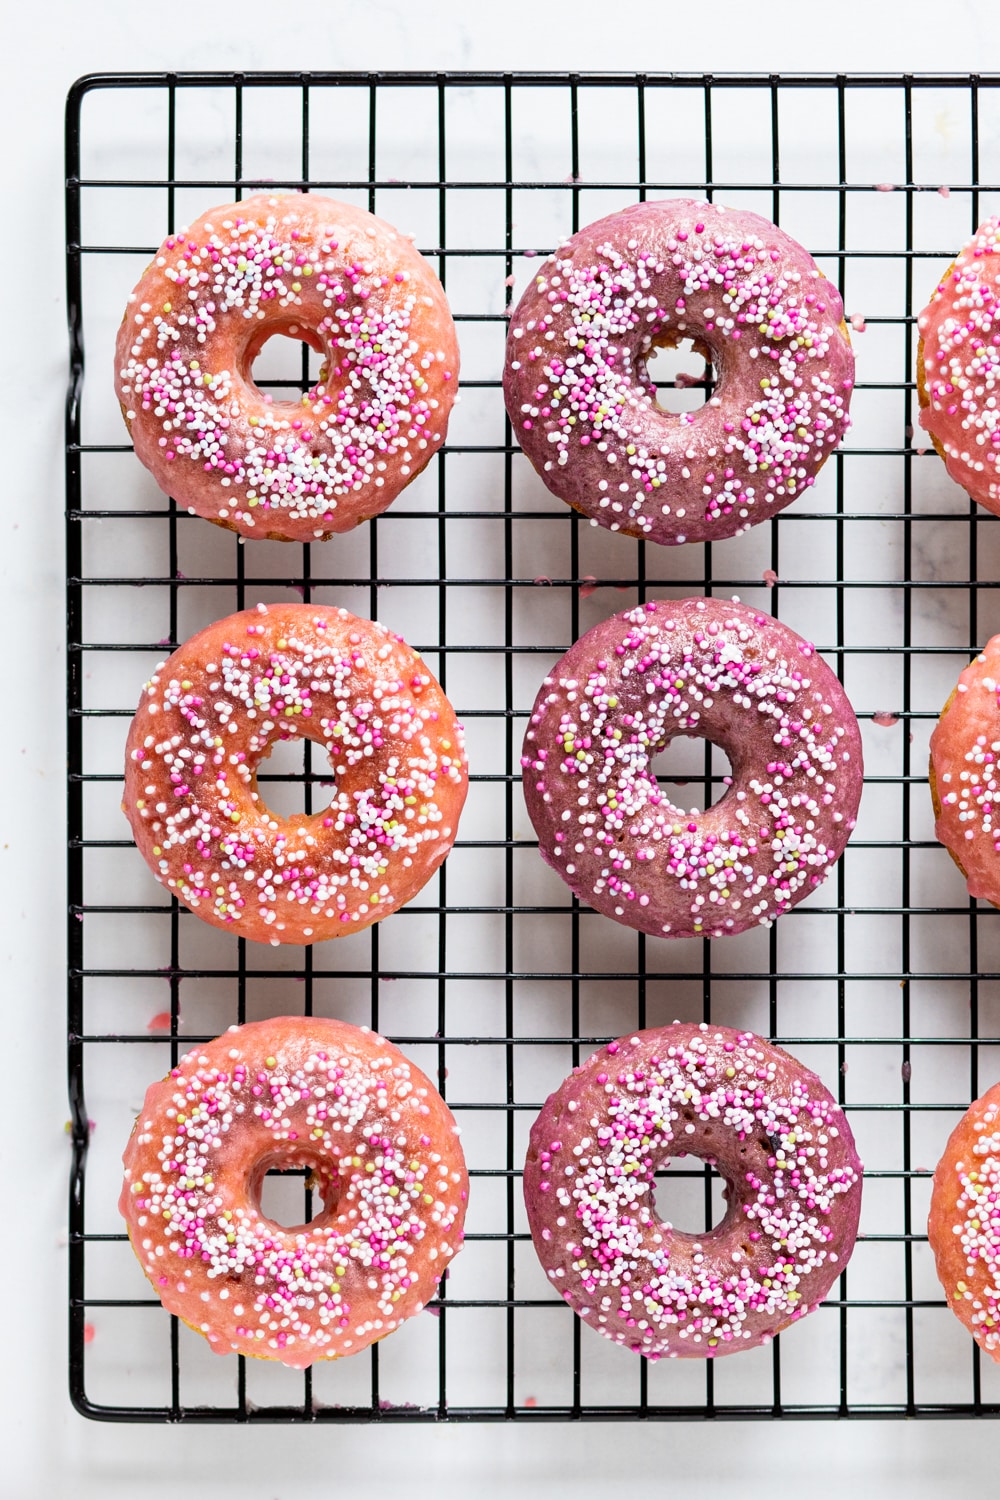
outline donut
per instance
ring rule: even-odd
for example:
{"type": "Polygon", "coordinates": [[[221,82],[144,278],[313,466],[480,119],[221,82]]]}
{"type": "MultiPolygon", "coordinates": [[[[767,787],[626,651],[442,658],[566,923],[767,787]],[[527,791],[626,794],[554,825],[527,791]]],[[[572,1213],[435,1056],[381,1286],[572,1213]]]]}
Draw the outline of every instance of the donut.
{"type": "Polygon", "coordinates": [[[1000,214],[986,219],[950,266],[918,318],[917,382],[920,406],[920,425],[928,432],[949,474],[976,502],[995,514],[1000,514],[1000,426],[996,405],[1000,389],[1000,214]]]}
{"type": "Polygon", "coordinates": [[[511,317],[504,373],[504,394],[512,428],[524,452],[551,491],[598,525],[665,544],[731,537],[779,512],[809,486],[848,428],[855,367],[840,296],[805,250],[776,226],[756,214],[687,199],[639,203],[586,227],[565,241],[535,276],[511,317]],[[646,362],[654,350],[687,340],[715,364],[718,387],[699,412],[676,414],[661,409],[646,362]]]}
{"type": "Polygon", "coordinates": [[[929,781],[935,814],[935,834],[964,875],[970,896],[1000,905],[1000,822],[993,818],[995,804],[1000,804],[1000,778],[997,760],[1000,750],[1000,636],[995,636],[961,675],[930,737],[929,781]]]}
{"type": "Polygon", "coordinates": [[[393,1044],[368,1029],[325,1018],[282,1017],[239,1026],[189,1053],[161,1080],[150,1085],[123,1155],[124,1179],[119,1205],[133,1249],[164,1307],[206,1337],[213,1351],[277,1360],[296,1368],[358,1352],[390,1333],[426,1305],[462,1240],[469,1181],[454,1119],[435,1087],[393,1044]],[[263,1178],[273,1168],[306,1169],[324,1207],[309,1223],[284,1228],[261,1213],[263,1178]]]}
{"type": "Polygon", "coordinates": [[[524,1173],[525,1203],[534,1246],[547,1275],[572,1310],[603,1335],[649,1358],[716,1357],[763,1344],[818,1306],[850,1258],[858,1228],[863,1172],[844,1113],[819,1078],[786,1052],[752,1033],[716,1026],[676,1023],[613,1040],[576,1069],[549,1098],[532,1126],[524,1173]],[[682,1232],[660,1218],[653,1201],[655,1174],[672,1158],[690,1154],[706,1160],[726,1181],[727,1212],[717,1226],[701,1235],[682,1232]]]}
{"type": "Polygon", "coordinates": [[[308,604],[258,605],[208,626],[176,650],[147,682],[127,738],[123,807],[138,848],[157,880],[199,917],[234,934],[262,942],[307,944],[362,929],[400,907],[419,891],[451,850],[468,785],[462,730],[446,697],[415,651],[383,625],[355,618],[344,609],[308,604]],[[268,809],[257,789],[257,771],[278,740],[310,738],[327,752],[336,787],[327,807],[287,818],[268,809]]]}
{"type": "Polygon", "coordinates": [[[1000,1082],[972,1104],[951,1135],[935,1171],[928,1220],[928,1239],[949,1307],[971,1333],[979,1346],[1000,1364],[1000,1082]]]}
{"type": "Polygon", "coordinates": [[[537,695],[525,738],[522,760],[524,796],[543,858],[586,905],[655,937],[723,936],[765,925],[810,894],[829,874],[855,825],[863,774],[860,728],[842,686],[812,645],[775,619],[735,601],[691,599],[651,601],[603,621],[580,638],[550,671],[537,695]],[[725,750],[733,768],[723,798],[704,812],[680,810],[665,796],[650,765],[653,757],[677,734],[705,738],[725,750]]]}
{"type": "Polygon", "coordinates": [[[314,194],[261,194],[213,209],[166,239],[132,294],[116,342],[116,391],[137,455],[161,487],[188,510],[249,537],[309,541],[345,531],[385,510],[443,443],[460,369],[455,328],[440,281],[406,236],[363,209],[314,194]],[[278,333],[307,343],[324,357],[319,382],[296,400],[274,402],[253,384],[252,364],[267,340],[278,333]]]}

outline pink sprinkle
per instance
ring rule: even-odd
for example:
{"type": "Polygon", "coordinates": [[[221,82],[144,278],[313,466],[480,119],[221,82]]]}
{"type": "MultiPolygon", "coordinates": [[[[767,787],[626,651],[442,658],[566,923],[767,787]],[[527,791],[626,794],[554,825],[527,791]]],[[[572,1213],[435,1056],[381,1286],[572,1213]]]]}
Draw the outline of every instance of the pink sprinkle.
{"type": "Polygon", "coordinates": [[[595,592],[598,587],[597,579],[592,575],[585,575],[581,581],[580,594],[581,598],[588,598],[595,592]]]}
{"type": "Polygon", "coordinates": [[[147,1024],[147,1030],[150,1032],[169,1032],[171,1027],[171,1015],[169,1011],[164,1011],[154,1016],[147,1024]]]}
{"type": "Polygon", "coordinates": [[[778,582],[778,576],[772,569],[768,568],[763,571],[762,575],[762,579],[765,584],[770,587],[776,586],[778,582]]]}
{"type": "Polygon", "coordinates": [[[850,317],[850,322],[853,330],[858,333],[864,333],[866,330],[866,325],[865,318],[860,314],[852,314],[850,317]]]}
{"type": "Polygon", "coordinates": [[[946,185],[941,185],[937,191],[940,196],[946,199],[950,198],[951,194],[951,189],[946,185]]]}
{"type": "Polygon", "coordinates": [[[532,1408],[536,1407],[538,1403],[536,1397],[530,1395],[525,1397],[523,1405],[527,1408],[532,1408]]]}
{"type": "Polygon", "coordinates": [[[522,253],[525,258],[533,258],[537,257],[538,252],[534,250],[524,250],[522,253]]]}
{"type": "Polygon", "coordinates": [[[534,585],[540,585],[551,586],[552,582],[551,578],[544,575],[541,575],[533,579],[534,585]]]}
{"type": "Polygon", "coordinates": [[[890,183],[880,183],[875,185],[875,190],[879,192],[891,192],[895,190],[895,185],[890,183]]]}
{"type": "Polygon", "coordinates": [[[512,287],[515,283],[515,276],[512,274],[505,279],[505,286],[512,287]]]}
{"type": "Polygon", "coordinates": [[[888,711],[878,711],[872,714],[873,723],[882,727],[890,727],[898,723],[898,716],[888,711]]]}
{"type": "Polygon", "coordinates": [[[89,1344],[93,1342],[96,1332],[94,1325],[91,1323],[84,1323],[84,1340],[85,1344],[89,1344]]]}

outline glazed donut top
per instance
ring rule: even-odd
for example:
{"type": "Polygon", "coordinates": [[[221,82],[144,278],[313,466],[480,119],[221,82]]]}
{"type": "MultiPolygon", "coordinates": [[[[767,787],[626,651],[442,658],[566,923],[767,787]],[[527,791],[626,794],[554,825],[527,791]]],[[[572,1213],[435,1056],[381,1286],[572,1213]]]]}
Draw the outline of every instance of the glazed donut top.
{"type": "Polygon", "coordinates": [[[960,252],[917,320],[922,344],[918,356],[918,380],[923,404],[919,419],[945,460],[948,472],[981,506],[1000,514],[1000,413],[996,399],[1000,393],[1000,214],[987,218],[960,252]]]}
{"type": "Polygon", "coordinates": [[[454,1119],[432,1084],[394,1045],[371,1031],[327,1018],[286,1017],[236,1027],[183,1058],[164,1080],[151,1084],[124,1155],[125,1176],[119,1205],[140,1261],[166,1307],[207,1336],[218,1351],[262,1355],[299,1367],[363,1349],[423,1307],[461,1243],[469,1181],[454,1119]],[[311,1170],[325,1206],[309,1224],[283,1228],[260,1212],[260,1193],[265,1173],[276,1166],[311,1170]]]}
{"type": "Polygon", "coordinates": [[[844,1114],[818,1077],[781,1049],[755,1035],[723,1027],[677,1023],[613,1041],[582,1064],[546,1102],[532,1130],[525,1172],[526,1204],[536,1249],[557,1291],[597,1331],[652,1358],[733,1353],[766,1341],[821,1300],[849,1257],[859,1222],[862,1170],[844,1114]],[[721,1224],[701,1235],[681,1232],[659,1218],[654,1203],[655,1175],[670,1157],[690,1153],[709,1160],[727,1181],[728,1206],[721,1224]]]}
{"type": "Polygon", "coordinates": [[[995,635],[960,676],[956,688],[934,728],[930,740],[931,783],[936,813],[935,833],[965,874],[969,892],[973,897],[1000,903],[1000,824],[995,813],[1000,799],[1000,636],[995,635]]]}
{"type": "Polygon", "coordinates": [[[595,626],[572,646],[541,685],[528,728],[522,757],[524,793],[543,857],[588,905],[655,936],[730,935],[772,920],[819,885],[838,859],[855,824],[863,773],[859,726],[842,687],[814,647],[779,622],[738,602],[695,599],[650,601],[595,626]],[[725,796],[703,812],[684,812],[667,800],[650,766],[651,758],[675,735],[702,736],[726,750],[733,768],[725,796]]]}
{"type": "Polygon", "coordinates": [[[309,943],[366,926],[390,913],[420,889],[452,846],[468,785],[462,733],[449,702],[417,653],[377,622],[362,621],[343,609],[304,604],[259,606],[216,623],[194,636],[158,668],[145,688],[128,736],[123,806],[140,849],[157,878],[205,920],[259,941],[309,943]],[[327,752],[335,780],[331,802],[320,811],[285,818],[269,811],[257,792],[257,768],[277,741],[303,736],[314,740],[327,752]]]}
{"type": "Polygon", "coordinates": [[[759,215],[691,200],[640,203],[578,231],[538,272],[512,316],[504,377],[505,395],[514,433],[550,489],[601,525],[666,544],[733,536],[782,509],[804,489],[846,432],[854,366],[839,294],[800,245],[759,215]],[[688,338],[709,349],[718,368],[719,386],[701,411],[674,415],[658,407],[645,362],[653,348],[688,338]]]}
{"type": "Polygon", "coordinates": [[[138,454],[164,488],[192,510],[248,535],[310,540],[344,530],[383,510],[442,443],[457,385],[458,353],[454,327],[440,282],[406,236],[362,209],[313,194],[259,195],[213,209],[166,241],[134,292],[116,344],[116,387],[138,454]],[[319,383],[300,400],[270,403],[253,384],[251,365],[265,340],[276,332],[304,340],[326,356],[319,383]]]}

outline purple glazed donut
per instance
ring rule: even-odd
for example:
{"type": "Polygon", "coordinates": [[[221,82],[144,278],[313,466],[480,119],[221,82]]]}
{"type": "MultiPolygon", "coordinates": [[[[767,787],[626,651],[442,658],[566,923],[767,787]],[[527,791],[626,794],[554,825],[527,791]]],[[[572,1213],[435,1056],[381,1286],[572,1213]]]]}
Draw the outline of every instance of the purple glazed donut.
{"type": "Polygon", "coordinates": [[[858,1229],[863,1170],[844,1113],[818,1077],[781,1049],[753,1034],[720,1027],[677,1023],[623,1038],[602,1048],[573,1072],[547,1101],[532,1128],[524,1175],[525,1202],[534,1245],[547,1274],[568,1304],[598,1332],[650,1358],[719,1356],[760,1345],[819,1305],[850,1256],[858,1229]],[[683,1233],[659,1218],[653,1202],[654,1175],[670,1158],[690,1153],[711,1163],[726,1180],[727,1212],[719,1225],[702,1235],[683,1233]]]}
{"type": "Polygon", "coordinates": [[[855,825],[863,774],[860,730],[842,686],[812,645],[775,619],[735,601],[652,601],[601,622],[573,645],[547,676],[535,701],[522,753],[524,795],[543,858],[587,905],[649,935],[674,937],[732,935],[772,920],[811,893],[831,871],[855,825]],[[651,759],[677,734],[705,738],[725,750],[733,768],[725,796],[704,812],[685,812],[670,804],[651,769],[651,759]]]}
{"type": "Polygon", "coordinates": [[[512,315],[504,371],[505,401],[514,431],[526,455],[551,491],[601,526],[667,544],[730,537],[779,512],[807,487],[846,431],[855,368],[840,295],[803,248],[772,223],[751,212],[682,199],[637,204],[578,231],[542,266],[512,315]],[[712,357],[720,382],[712,398],[696,413],[672,414],[660,408],[645,362],[656,347],[671,347],[686,338],[712,357]]]}

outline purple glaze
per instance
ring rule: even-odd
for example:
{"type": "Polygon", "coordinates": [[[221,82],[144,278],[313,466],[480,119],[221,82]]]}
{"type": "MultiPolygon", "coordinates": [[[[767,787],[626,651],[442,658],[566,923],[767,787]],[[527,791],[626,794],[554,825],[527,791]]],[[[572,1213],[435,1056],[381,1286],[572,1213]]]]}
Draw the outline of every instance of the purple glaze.
{"type": "Polygon", "coordinates": [[[552,492],[602,526],[668,544],[733,536],[779,512],[809,485],[848,427],[855,361],[843,322],[843,300],[806,251],[780,229],[756,214],[680,199],[638,204],[578,231],[541,267],[512,315],[506,351],[504,394],[513,429],[526,455],[552,492]],[[652,349],[688,338],[709,349],[720,381],[714,394],[699,412],[676,415],[659,408],[645,365],[652,349]]]}
{"type": "Polygon", "coordinates": [[[857,1235],[863,1172],[846,1118],[820,1079],[781,1049],[749,1032],[677,1023],[622,1038],[601,1049],[571,1074],[544,1105],[532,1129],[524,1174],[525,1203],[535,1248],[551,1282],[576,1313],[598,1332],[650,1358],[713,1357],[755,1347],[817,1306],[849,1259],[857,1235]],[[659,1218],[653,1202],[654,1175],[670,1158],[688,1153],[709,1161],[726,1180],[728,1205],[722,1223],[704,1234],[683,1233],[659,1218]]]}
{"type": "Polygon", "coordinates": [[[544,681],[535,702],[522,753],[524,795],[543,857],[586,904],[648,934],[673,937],[730,935],[770,922],[821,885],[843,850],[856,821],[863,776],[861,738],[856,718],[840,682],[811,645],[778,621],[735,601],[691,599],[650,602],[598,624],[573,645],[544,681]],[[720,801],[703,812],[684,812],[668,801],[650,767],[651,759],[676,734],[706,738],[726,750],[732,766],[731,785],[720,801]]]}

